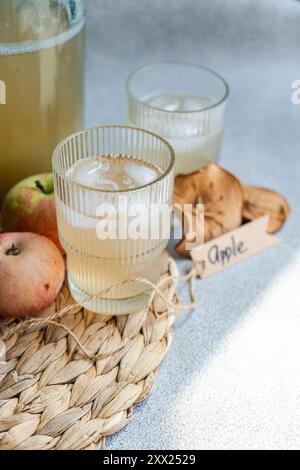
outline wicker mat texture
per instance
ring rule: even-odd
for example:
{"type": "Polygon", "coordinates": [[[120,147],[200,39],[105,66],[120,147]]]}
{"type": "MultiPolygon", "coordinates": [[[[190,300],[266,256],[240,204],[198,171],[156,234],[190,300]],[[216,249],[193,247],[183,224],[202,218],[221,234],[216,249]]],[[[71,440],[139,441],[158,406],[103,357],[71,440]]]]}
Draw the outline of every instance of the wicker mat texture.
{"type": "MultiPolygon", "coordinates": [[[[44,324],[13,323],[2,318],[0,322],[0,449],[58,449],[96,450],[104,447],[106,436],[117,432],[127,424],[132,417],[134,404],[144,400],[154,386],[157,369],[168,349],[171,339],[171,328],[180,309],[170,307],[162,298],[156,295],[149,310],[125,316],[112,317],[94,314],[78,306],[55,321],[66,326],[67,330],[56,324],[47,324],[47,318],[73,302],[65,284],[54,305],[43,314],[44,324]],[[90,355],[101,355],[96,359],[90,359],[79,347],[75,335],[90,355]]],[[[170,281],[169,276],[178,277],[176,262],[169,256],[163,256],[162,278],[168,278],[161,288],[170,302],[178,303],[175,279],[170,281]]]]}

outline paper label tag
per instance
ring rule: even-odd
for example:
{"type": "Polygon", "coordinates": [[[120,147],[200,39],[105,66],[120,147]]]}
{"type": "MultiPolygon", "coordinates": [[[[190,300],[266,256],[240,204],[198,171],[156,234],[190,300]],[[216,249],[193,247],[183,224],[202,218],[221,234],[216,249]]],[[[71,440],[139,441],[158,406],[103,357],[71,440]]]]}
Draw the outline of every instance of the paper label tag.
{"type": "Polygon", "coordinates": [[[201,278],[205,278],[248,258],[259,252],[271,247],[279,243],[280,239],[271,235],[266,232],[268,221],[268,216],[263,216],[236,229],[206,243],[195,247],[191,251],[191,256],[197,268],[197,273],[201,278]]]}

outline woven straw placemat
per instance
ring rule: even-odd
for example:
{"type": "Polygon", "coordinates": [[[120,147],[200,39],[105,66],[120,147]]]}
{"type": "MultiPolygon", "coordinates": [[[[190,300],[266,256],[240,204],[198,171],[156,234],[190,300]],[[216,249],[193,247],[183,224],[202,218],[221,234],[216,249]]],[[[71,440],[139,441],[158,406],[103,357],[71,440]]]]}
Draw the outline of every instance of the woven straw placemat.
{"type": "Polygon", "coordinates": [[[47,318],[73,302],[65,284],[54,305],[43,314],[44,323],[14,323],[0,319],[0,428],[0,449],[78,449],[100,449],[104,447],[106,436],[117,432],[127,424],[133,415],[133,405],[143,400],[149,393],[154,385],[157,369],[167,351],[171,338],[171,328],[180,309],[171,307],[171,303],[179,304],[176,288],[178,273],[175,261],[166,255],[163,259],[162,279],[167,278],[161,287],[170,304],[156,294],[149,310],[117,317],[97,315],[77,306],[56,320],[56,324],[47,324],[47,318]],[[80,338],[80,343],[91,356],[97,354],[98,358],[90,359],[80,348],[76,339],[80,338]],[[65,327],[58,326],[57,321],[65,327]]]}

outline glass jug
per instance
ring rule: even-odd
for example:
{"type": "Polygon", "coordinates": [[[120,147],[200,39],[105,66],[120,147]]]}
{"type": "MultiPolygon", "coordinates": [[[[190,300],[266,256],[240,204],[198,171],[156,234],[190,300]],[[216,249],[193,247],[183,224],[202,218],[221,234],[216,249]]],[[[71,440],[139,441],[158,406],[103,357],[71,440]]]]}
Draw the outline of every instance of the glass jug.
{"type": "Polygon", "coordinates": [[[9,189],[17,182],[25,177],[45,172],[51,171],[51,154],[57,143],[64,137],[82,128],[83,122],[84,65],[84,32],[85,18],[83,0],[1,0],[0,5],[0,204],[9,189]]]}

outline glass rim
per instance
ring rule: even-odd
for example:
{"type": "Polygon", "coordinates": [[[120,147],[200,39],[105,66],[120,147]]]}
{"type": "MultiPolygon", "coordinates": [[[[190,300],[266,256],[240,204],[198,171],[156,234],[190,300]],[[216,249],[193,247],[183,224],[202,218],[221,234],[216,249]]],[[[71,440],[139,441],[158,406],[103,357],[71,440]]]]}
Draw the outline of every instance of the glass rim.
{"type": "MultiPolygon", "coordinates": [[[[170,174],[175,164],[175,151],[168,141],[159,135],[147,130],[133,126],[123,125],[100,125],[98,126],[90,127],[76,132],[69,135],[57,144],[52,154],[52,162],[53,172],[55,172],[63,179],[76,186],[95,193],[114,194],[122,193],[122,194],[138,192],[158,183],[170,174]],[[152,181],[143,185],[134,188],[114,190],[92,188],[83,184],[67,178],[67,176],[62,174],[57,168],[56,161],[58,158],[60,149],[68,142],[69,142],[76,137],[98,129],[128,129],[144,133],[153,137],[160,141],[168,149],[170,156],[170,161],[166,169],[152,181]]],[[[134,157],[132,154],[132,156],[128,155],[128,157],[134,157]]]]}
{"type": "Polygon", "coordinates": [[[214,108],[220,105],[227,100],[230,92],[229,86],[226,80],[220,74],[216,72],[212,69],[208,67],[198,64],[186,62],[170,61],[163,61],[149,64],[139,67],[132,72],[128,77],[126,81],[126,88],[128,96],[139,103],[145,107],[159,111],[163,113],[172,114],[187,114],[198,113],[206,111],[214,108]],[[143,101],[134,94],[131,87],[131,81],[138,73],[157,66],[164,66],[167,65],[178,65],[195,68],[199,70],[203,70],[209,73],[217,78],[223,83],[225,91],[223,97],[217,101],[217,102],[203,108],[192,110],[173,111],[164,109],[156,106],[151,105],[143,101]]]}

